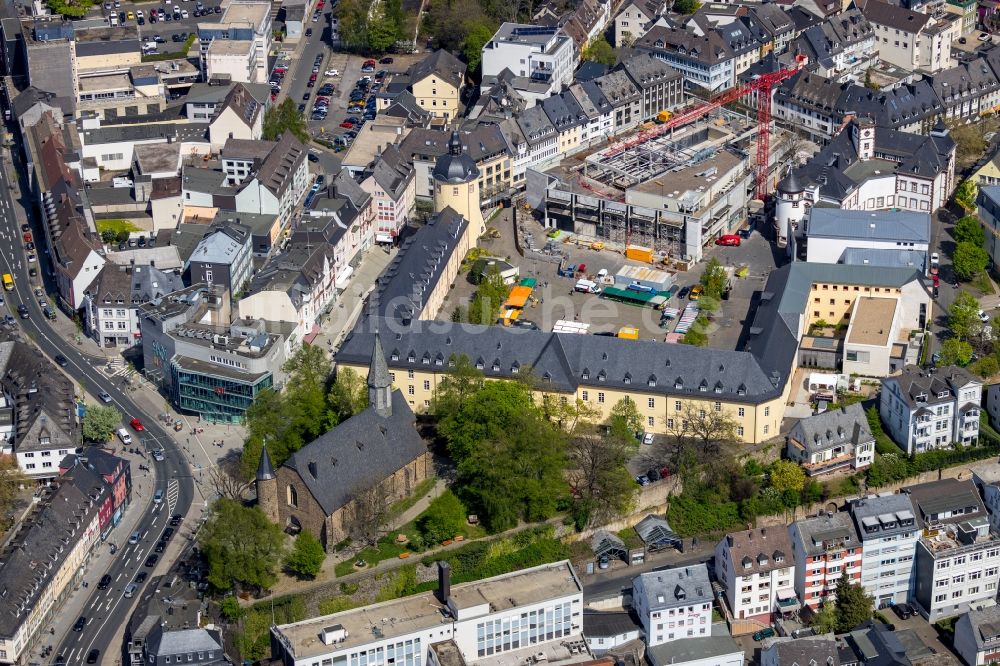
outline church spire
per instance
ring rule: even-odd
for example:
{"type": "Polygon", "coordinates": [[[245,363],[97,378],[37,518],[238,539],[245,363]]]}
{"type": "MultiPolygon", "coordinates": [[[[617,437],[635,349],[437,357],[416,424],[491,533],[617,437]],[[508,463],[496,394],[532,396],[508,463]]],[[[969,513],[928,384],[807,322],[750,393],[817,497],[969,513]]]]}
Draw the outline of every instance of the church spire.
{"type": "Polygon", "coordinates": [[[262,481],[271,480],[276,478],[272,463],[266,448],[266,442],[262,448],[261,455],[256,475],[256,481],[262,481]]]}
{"type": "Polygon", "coordinates": [[[388,419],[392,411],[391,399],[392,383],[377,329],[376,329],[367,382],[368,388],[369,406],[374,409],[381,416],[388,419]]]}

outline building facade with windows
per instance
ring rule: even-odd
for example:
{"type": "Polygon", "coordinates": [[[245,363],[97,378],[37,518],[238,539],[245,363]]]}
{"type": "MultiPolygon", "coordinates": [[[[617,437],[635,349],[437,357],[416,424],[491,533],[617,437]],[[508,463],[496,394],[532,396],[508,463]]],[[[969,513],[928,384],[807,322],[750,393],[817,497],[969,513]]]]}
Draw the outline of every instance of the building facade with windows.
{"type": "Polygon", "coordinates": [[[795,569],[790,538],[787,529],[783,527],[763,527],[729,534],[718,543],[715,550],[715,571],[719,581],[725,588],[726,598],[735,619],[753,619],[768,625],[774,613],[795,611],[800,607],[794,587],[795,569]]]}
{"type": "Polygon", "coordinates": [[[889,435],[909,455],[939,448],[949,448],[957,442],[967,446],[978,439],[982,392],[982,382],[963,369],[953,366],[945,366],[931,373],[916,366],[907,366],[900,375],[887,378],[883,381],[879,405],[879,413],[889,435]]]}
{"type": "Polygon", "coordinates": [[[85,331],[101,346],[111,348],[125,348],[141,344],[138,319],[138,309],[141,304],[155,300],[184,287],[182,277],[174,272],[165,272],[154,267],[137,265],[123,266],[109,263],[105,265],[94,282],[85,292],[82,307],[85,331]]]}
{"type": "Polygon", "coordinates": [[[994,605],[1000,580],[1000,538],[991,530],[985,507],[972,480],[945,479],[902,489],[911,496],[923,532],[916,548],[914,598],[920,613],[932,623],[979,608],[994,605]]]}
{"type": "Polygon", "coordinates": [[[870,496],[856,500],[850,504],[849,510],[863,544],[862,571],[861,584],[874,599],[877,608],[908,602],[911,597],[914,584],[914,566],[915,550],[920,534],[909,495],[901,493],[870,496]]]}
{"type": "Polygon", "coordinates": [[[633,579],[633,608],[639,619],[644,631],[646,646],[651,647],[689,638],[703,638],[711,636],[713,592],[705,563],[682,567],[678,567],[642,574],[633,579]]]}
{"type": "Polygon", "coordinates": [[[875,452],[875,439],[871,432],[865,413],[861,405],[857,403],[801,419],[794,425],[786,437],[786,453],[789,459],[799,462],[809,476],[817,476],[847,469],[861,470],[873,464],[875,452]]]}
{"type": "Polygon", "coordinates": [[[561,561],[478,581],[451,586],[449,565],[440,562],[438,590],[271,628],[272,657],[289,666],[335,663],[347,666],[423,666],[446,663],[476,664],[488,659],[493,664],[498,656],[522,660],[529,655],[542,654],[546,660],[570,659],[572,648],[582,644],[582,587],[569,561],[561,561]]]}
{"type": "Polygon", "coordinates": [[[850,515],[844,512],[832,513],[827,512],[815,517],[797,521],[789,526],[795,569],[795,590],[803,604],[816,611],[824,602],[836,600],[836,585],[845,571],[852,582],[861,583],[863,546],[850,515]]]}

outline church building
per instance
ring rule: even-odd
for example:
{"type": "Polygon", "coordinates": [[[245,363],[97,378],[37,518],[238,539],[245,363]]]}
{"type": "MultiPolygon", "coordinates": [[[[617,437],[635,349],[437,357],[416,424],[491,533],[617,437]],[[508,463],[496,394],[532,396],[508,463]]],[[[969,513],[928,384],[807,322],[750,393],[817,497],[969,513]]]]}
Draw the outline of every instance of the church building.
{"type": "Polygon", "coordinates": [[[356,498],[373,489],[378,489],[387,503],[392,503],[410,495],[417,485],[433,474],[431,455],[426,444],[417,432],[414,415],[401,391],[392,389],[392,377],[388,369],[379,336],[376,331],[367,381],[370,407],[333,428],[292,455],[282,466],[275,470],[265,447],[262,452],[256,476],[256,486],[259,506],[269,519],[292,533],[305,528],[319,538],[328,551],[349,535],[352,522],[358,515],[356,498]]]}

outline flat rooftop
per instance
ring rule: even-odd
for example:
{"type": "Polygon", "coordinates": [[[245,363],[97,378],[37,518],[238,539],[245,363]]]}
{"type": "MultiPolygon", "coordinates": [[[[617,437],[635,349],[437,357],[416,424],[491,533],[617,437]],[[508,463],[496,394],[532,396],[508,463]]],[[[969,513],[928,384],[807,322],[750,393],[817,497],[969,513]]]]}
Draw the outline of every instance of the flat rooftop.
{"type": "Polygon", "coordinates": [[[117,73],[100,76],[95,76],[79,77],[78,85],[80,93],[93,92],[102,92],[116,90],[130,90],[133,86],[128,73],[117,73]]]}
{"type": "MultiPolygon", "coordinates": [[[[444,607],[432,591],[342,612],[275,627],[274,631],[285,639],[296,659],[305,659],[372,643],[374,633],[378,631],[381,640],[409,634],[452,622],[443,612],[444,607]],[[321,638],[324,628],[338,624],[347,631],[346,640],[330,646],[326,645],[321,638]]],[[[455,585],[451,588],[451,601],[458,611],[489,603],[494,612],[582,593],[582,588],[568,561],[561,561],[488,579],[455,585]]]]}
{"type": "Polygon", "coordinates": [[[241,23],[253,25],[254,27],[259,26],[270,13],[271,9],[270,3],[260,3],[250,4],[240,3],[230,5],[223,15],[221,23],[226,24],[241,23]]]}
{"type": "Polygon", "coordinates": [[[728,150],[719,150],[714,156],[704,161],[684,166],[675,171],[669,171],[656,177],[636,185],[629,190],[650,194],[654,194],[669,198],[678,198],[688,191],[696,190],[710,183],[710,178],[723,178],[732,170],[740,165],[744,160],[728,150]],[[706,173],[714,167],[716,171],[714,176],[706,176],[706,173]]]}
{"type": "Polygon", "coordinates": [[[898,304],[898,299],[890,298],[860,297],[856,301],[855,311],[852,317],[847,339],[848,344],[854,344],[876,346],[884,346],[888,343],[892,324],[898,304]]]}
{"type": "Polygon", "coordinates": [[[246,56],[254,47],[253,41],[247,40],[232,40],[216,39],[209,45],[208,54],[210,55],[227,56],[246,56]]]}

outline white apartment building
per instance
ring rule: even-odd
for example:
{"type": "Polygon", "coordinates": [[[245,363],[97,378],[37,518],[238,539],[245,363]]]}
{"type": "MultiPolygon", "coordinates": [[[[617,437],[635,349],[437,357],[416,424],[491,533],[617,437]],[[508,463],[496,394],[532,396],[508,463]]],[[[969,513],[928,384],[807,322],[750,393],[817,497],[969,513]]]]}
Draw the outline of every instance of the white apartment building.
{"type": "Polygon", "coordinates": [[[633,608],[644,629],[646,646],[651,647],[678,640],[711,636],[713,591],[708,576],[707,564],[701,564],[674,568],[642,574],[633,579],[633,608]]]}
{"type": "Polygon", "coordinates": [[[786,435],[786,454],[789,459],[799,462],[809,476],[818,476],[849,468],[859,470],[873,464],[875,452],[875,441],[862,406],[858,403],[831,410],[799,420],[786,435]]]}
{"type": "Polygon", "coordinates": [[[795,590],[803,604],[815,610],[828,600],[834,600],[837,584],[845,570],[852,582],[860,583],[863,546],[850,515],[844,512],[828,513],[797,521],[788,526],[794,555],[795,590]]]}
{"type": "Polygon", "coordinates": [[[346,666],[421,666],[435,664],[494,662],[501,654],[506,663],[524,662],[529,656],[568,662],[590,659],[582,633],[582,587],[568,560],[451,587],[448,563],[439,563],[439,585],[436,593],[428,592],[272,628],[272,657],[290,666],[311,666],[336,663],[346,666]]]}
{"type": "Polygon", "coordinates": [[[127,266],[108,263],[102,269],[95,280],[85,291],[82,306],[85,331],[102,347],[113,348],[127,348],[141,343],[138,316],[138,308],[142,303],[152,301],[183,288],[183,281],[180,275],[164,272],[152,266],[133,265],[127,266]]]}
{"type": "Polygon", "coordinates": [[[482,49],[482,73],[485,91],[487,81],[508,69],[517,77],[524,77],[535,83],[548,86],[548,92],[543,98],[571,84],[578,59],[575,52],[574,42],[561,28],[509,23],[504,23],[482,49]]]}
{"type": "Polygon", "coordinates": [[[853,263],[852,253],[861,251],[870,256],[890,252],[897,256],[904,251],[921,264],[916,268],[923,270],[926,266],[930,241],[931,223],[929,213],[905,211],[880,211],[848,210],[818,207],[810,209],[805,229],[807,241],[807,261],[815,263],[853,263]]]}
{"type": "Polygon", "coordinates": [[[758,620],[766,625],[770,623],[773,613],[796,611],[800,607],[794,588],[795,570],[791,544],[787,529],[783,527],[761,527],[727,535],[716,546],[714,564],[717,578],[725,588],[726,597],[734,618],[758,620]]]}
{"type": "Polygon", "coordinates": [[[907,70],[932,73],[953,67],[955,63],[951,55],[951,45],[961,36],[962,16],[943,11],[938,18],[930,14],[911,10],[879,0],[868,0],[861,10],[874,30],[876,45],[880,59],[907,70]]]}
{"type": "Polygon", "coordinates": [[[861,584],[874,599],[877,608],[910,601],[914,583],[914,568],[915,548],[920,536],[909,494],[902,493],[887,493],[863,498],[851,503],[849,510],[863,545],[861,584]]]}
{"type": "Polygon", "coordinates": [[[214,74],[231,76],[233,81],[248,83],[265,83],[268,77],[268,57],[273,46],[271,3],[249,0],[234,0],[225,9],[220,22],[199,23],[197,30],[201,48],[203,73],[209,78],[209,63],[213,62],[214,74]],[[234,42],[226,45],[215,42],[234,42]]]}
{"type": "Polygon", "coordinates": [[[914,596],[919,611],[931,622],[995,604],[1000,573],[1000,538],[990,530],[990,523],[974,483],[970,480],[945,479],[902,489],[911,496],[923,533],[916,547],[915,587],[914,596]]]}
{"type": "Polygon", "coordinates": [[[949,448],[956,442],[969,445],[978,438],[982,383],[963,369],[952,366],[940,367],[931,374],[916,366],[907,366],[900,375],[883,380],[879,406],[880,415],[889,435],[909,455],[939,448],[949,448]]]}

